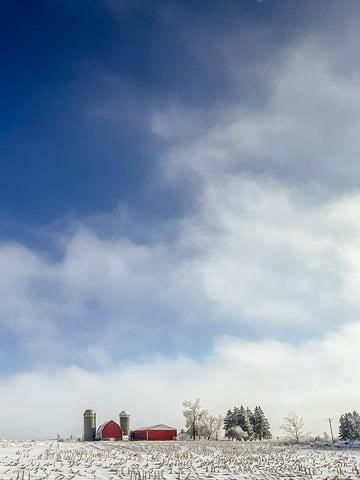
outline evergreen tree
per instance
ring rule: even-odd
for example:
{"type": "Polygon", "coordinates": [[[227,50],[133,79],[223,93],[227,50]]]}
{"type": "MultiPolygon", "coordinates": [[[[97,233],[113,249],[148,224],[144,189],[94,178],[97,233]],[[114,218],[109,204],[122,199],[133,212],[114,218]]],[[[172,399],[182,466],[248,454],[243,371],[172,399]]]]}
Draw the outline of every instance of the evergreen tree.
{"type": "Polygon", "coordinates": [[[234,407],[233,412],[233,414],[234,426],[238,426],[239,424],[240,413],[240,409],[238,407],[234,407]]]}
{"type": "Polygon", "coordinates": [[[360,416],[358,412],[354,410],[353,413],[349,412],[341,415],[340,419],[339,434],[340,439],[349,441],[360,440],[360,416]]]}
{"type": "Polygon", "coordinates": [[[225,437],[233,439],[234,438],[248,440],[259,439],[259,440],[271,438],[270,426],[268,421],[260,407],[256,407],[253,413],[247,406],[246,410],[243,405],[239,408],[235,406],[233,410],[228,410],[224,420],[225,437]],[[239,435],[235,434],[238,430],[234,427],[239,427],[244,434],[239,435]]]}
{"type": "Polygon", "coordinates": [[[246,438],[250,440],[253,439],[254,433],[253,431],[253,427],[250,421],[247,410],[242,406],[241,406],[239,410],[238,421],[237,425],[245,432],[247,433],[247,437],[246,438]]]}
{"type": "Polygon", "coordinates": [[[255,438],[260,440],[265,439],[269,439],[271,438],[270,427],[269,421],[268,421],[263,412],[260,406],[256,406],[254,412],[253,416],[254,420],[254,434],[255,438]]]}
{"type": "Polygon", "coordinates": [[[248,418],[251,425],[252,431],[252,438],[255,438],[254,428],[255,424],[254,419],[254,415],[250,408],[248,406],[246,410],[248,418]]]}
{"type": "Polygon", "coordinates": [[[264,416],[263,436],[262,438],[265,439],[271,439],[272,437],[272,435],[270,429],[270,424],[268,419],[264,416]]]}
{"type": "Polygon", "coordinates": [[[360,416],[358,412],[354,410],[353,413],[353,423],[355,434],[356,440],[360,440],[360,416]]]}
{"type": "Polygon", "coordinates": [[[230,410],[228,410],[224,418],[224,423],[223,427],[226,433],[233,425],[232,424],[232,411],[230,410]]]}
{"type": "Polygon", "coordinates": [[[228,438],[234,438],[232,429],[237,425],[237,416],[235,411],[236,407],[234,407],[234,411],[228,410],[228,411],[224,419],[224,423],[225,437],[228,438]]]}
{"type": "Polygon", "coordinates": [[[350,412],[344,414],[340,416],[339,435],[340,439],[345,441],[346,440],[353,440],[354,435],[353,428],[352,415],[350,412]]]}

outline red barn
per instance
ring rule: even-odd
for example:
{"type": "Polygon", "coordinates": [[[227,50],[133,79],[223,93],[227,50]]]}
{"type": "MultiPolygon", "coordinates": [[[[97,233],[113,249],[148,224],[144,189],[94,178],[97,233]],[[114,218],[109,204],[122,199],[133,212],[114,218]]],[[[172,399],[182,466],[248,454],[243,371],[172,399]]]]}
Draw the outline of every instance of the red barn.
{"type": "Polygon", "coordinates": [[[163,441],[174,440],[177,435],[177,430],[171,427],[167,426],[163,424],[158,424],[160,425],[156,425],[138,428],[132,432],[132,440],[158,440],[163,441]]]}
{"type": "Polygon", "coordinates": [[[100,440],[122,440],[122,431],[119,425],[115,422],[111,420],[104,423],[98,428],[96,437],[100,440]]]}

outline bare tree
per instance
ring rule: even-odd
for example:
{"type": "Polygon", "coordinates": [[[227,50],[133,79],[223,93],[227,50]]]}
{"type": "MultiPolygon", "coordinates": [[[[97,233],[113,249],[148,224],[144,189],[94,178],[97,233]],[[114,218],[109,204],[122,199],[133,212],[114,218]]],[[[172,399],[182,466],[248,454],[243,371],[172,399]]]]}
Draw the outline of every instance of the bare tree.
{"type": "Polygon", "coordinates": [[[214,433],[215,435],[216,440],[218,440],[218,438],[219,432],[223,424],[223,419],[222,415],[218,415],[217,417],[213,415],[208,414],[208,411],[204,416],[201,421],[200,431],[199,433],[204,436],[205,436],[209,441],[214,433]]]}
{"type": "Polygon", "coordinates": [[[284,422],[281,428],[289,437],[297,442],[299,442],[301,438],[305,437],[304,428],[304,424],[303,419],[298,416],[294,411],[289,411],[287,415],[283,418],[284,422]]]}
{"type": "Polygon", "coordinates": [[[200,401],[199,399],[196,399],[195,403],[186,400],[182,403],[184,407],[183,414],[185,418],[185,423],[186,427],[189,431],[195,441],[196,435],[201,434],[204,427],[204,421],[209,415],[207,411],[201,408],[200,401]]]}
{"type": "Polygon", "coordinates": [[[200,421],[200,424],[197,433],[200,436],[198,437],[202,436],[210,440],[212,434],[214,430],[215,418],[215,417],[209,414],[208,411],[204,411],[204,415],[202,417],[200,421]]]}
{"type": "Polygon", "coordinates": [[[216,425],[217,419],[215,416],[211,415],[209,415],[208,425],[209,427],[209,431],[208,440],[210,440],[212,434],[215,433],[216,429],[216,425]]]}
{"type": "Polygon", "coordinates": [[[220,413],[217,418],[216,416],[215,429],[216,440],[218,440],[219,432],[222,427],[223,427],[224,422],[224,418],[220,413]]]}

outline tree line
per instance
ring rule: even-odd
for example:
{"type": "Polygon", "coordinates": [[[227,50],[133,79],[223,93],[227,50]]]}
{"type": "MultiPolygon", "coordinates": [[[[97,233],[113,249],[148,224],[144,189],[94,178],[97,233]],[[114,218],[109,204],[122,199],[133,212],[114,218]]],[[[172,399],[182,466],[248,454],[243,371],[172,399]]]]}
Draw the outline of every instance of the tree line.
{"type": "Polygon", "coordinates": [[[234,409],[228,411],[225,417],[221,415],[215,416],[210,414],[207,410],[202,408],[198,398],[194,403],[187,400],[183,402],[184,409],[183,414],[185,418],[185,424],[187,431],[194,440],[201,437],[209,439],[214,435],[217,440],[222,427],[225,431],[225,437],[230,439],[243,440],[261,440],[271,438],[270,425],[260,406],[256,406],[253,412],[248,408],[240,407],[234,407],[234,409]]]}
{"type": "MultiPolygon", "coordinates": [[[[211,415],[206,409],[202,408],[199,398],[193,403],[187,400],[183,402],[184,409],[185,425],[188,433],[194,440],[197,438],[205,438],[209,439],[213,437],[217,440],[221,429],[225,430],[225,438],[246,441],[271,439],[270,424],[263,411],[260,406],[256,406],[253,411],[248,407],[240,406],[227,411],[226,416],[218,415],[211,415]]],[[[355,410],[352,412],[348,412],[341,415],[339,423],[339,439],[345,441],[353,441],[360,440],[360,414],[355,410]]],[[[281,428],[288,438],[293,440],[299,442],[309,437],[311,432],[305,432],[303,419],[298,416],[295,412],[291,411],[283,418],[284,421],[281,428]]],[[[324,432],[324,438],[329,436],[324,432]]]]}

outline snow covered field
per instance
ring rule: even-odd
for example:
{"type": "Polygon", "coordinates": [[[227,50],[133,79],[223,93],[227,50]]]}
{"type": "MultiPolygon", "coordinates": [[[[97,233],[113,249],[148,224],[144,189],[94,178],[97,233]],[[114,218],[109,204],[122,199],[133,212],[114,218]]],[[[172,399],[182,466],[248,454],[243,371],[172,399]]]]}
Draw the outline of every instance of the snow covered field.
{"type": "Polygon", "coordinates": [[[320,479],[325,480],[360,479],[360,451],[340,451],[284,446],[274,446],[269,443],[193,442],[122,442],[86,443],[46,441],[26,442],[0,441],[0,479],[28,480],[43,479],[54,480],[87,479],[95,480],[116,479],[148,480],[174,479],[191,480],[214,479],[227,480],[244,479],[320,479]]]}

